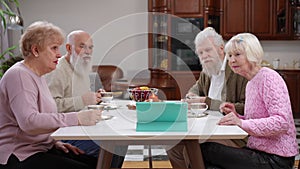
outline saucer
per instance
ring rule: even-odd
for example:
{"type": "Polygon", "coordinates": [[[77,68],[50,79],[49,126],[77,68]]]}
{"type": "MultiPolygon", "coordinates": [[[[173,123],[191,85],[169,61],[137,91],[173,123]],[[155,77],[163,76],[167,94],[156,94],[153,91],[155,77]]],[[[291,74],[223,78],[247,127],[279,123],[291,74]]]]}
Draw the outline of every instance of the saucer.
{"type": "Polygon", "coordinates": [[[115,116],[109,115],[102,115],[101,118],[103,120],[109,120],[113,118],[115,116]]]}
{"type": "Polygon", "coordinates": [[[102,105],[106,106],[111,104],[112,103],[105,102],[101,102],[100,105],[102,105]]]}
{"type": "Polygon", "coordinates": [[[197,115],[193,114],[190,112],[188,112],[188,118],[198,118],[205,117],[209,114],[206,112],[202,113],[197,115]]]}
{"type": "Polygon", "coordinates": [[[104,106],[104,110],[111,110],[116,109],[119,107],[115,104],[102,102],[102,103],[99,104],[104,106]]]}
{"type": "Polygon", "coordinates": [[[103,107],[105,108],[103,109],[108,110],[113,110],[118,108],[118,106],[116,105],[108,105],[103,107]]]}

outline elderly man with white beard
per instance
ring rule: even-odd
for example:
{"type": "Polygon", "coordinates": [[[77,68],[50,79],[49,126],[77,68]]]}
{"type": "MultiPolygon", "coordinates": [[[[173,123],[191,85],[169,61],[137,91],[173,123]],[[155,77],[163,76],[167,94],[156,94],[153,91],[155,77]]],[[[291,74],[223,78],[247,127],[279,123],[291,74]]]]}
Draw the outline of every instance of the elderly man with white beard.
{"type": "Polygon", "coordinates": [[[208,105],[210,110],[219,110],[221,103],[225,102],[229,102],[234,103],[238,113],[240,114],[244,114],[245,92],[245,88],[247,83],[246,79],[239,75],[234,73],[230,68],[225,58],[224,49],[224,42],[222,36],[217,33],[213,28],[207,27],[197,35],[194,42],[196,49],[196,54],[198,55],[201,65],[202,63],[203,70],[200,74],[200,76],[196,83],[190,88],[186,96],[186,100],[188,103],[199,102],[204,102],[208,105]]]}
{"type": "MultiPolygon", "coordinates": [[[[245,93],[245,89],[247,82],[245,78],[239,75],[234,73],[229,66],[225,58],[224,47],[224,42],[222,36],[217,33],[213,28],[208,27],[198,33],[194,41],[195,45],[196,52],[202,65],[203,69],[197,81],[190,89],[187,94],[185,99],[188,103],[203,102],[207,104],[210,110],[219,110],[221,103],[225,102],[229,102],[233,103],[238,113],[242,115],[244,114],[245,93]]],[[[189,161],[185,149],[182,145],[176,145],[176,146],[167,151],[169,158],[173,168],[189,168],[189,161]]],[[[215,141],[229,146],[240,147],[245,145],[245,140],[239,140],[235,141],[229,140],[213,140],[215,141]]]]}
{"type": "MultiPolygon", "coordinates": [[[[94,46],[90,34],[81,30],[71,31],[67,37],[66,48],[67,53],[60,59],[57,66],[55,70],[50,73],[46,75],[48,86],[53,97],[57,105],[58,112],[66,113],[72,111],[77,111],[83,109],[85,106],[99,103],[101,100],[101,96],[100,92],[95,92],[90,89],[91,85],[90,76],[92,65],[91,61],[92,57],[93,48],[94,46]]],[[[100,148],[97,142],[86,140],[64,140],[64,142],[69,143],[79,148],[84,151],[78,153],[84,153],[98,157],[100,148]]],[[[122,154],[121,156],[114,154],[113,159],[111,165],[112,168],[121,168],[128,147],[118,148],[118,154],[122,154]]],[[[100,91],[104,89],[99,89],[100,91]]]]}
{"type": "Polygon", "coordinates": [[[77,111],[83,109],[86,105],[99,103],[101,99],[101,94],[90,90],[90,82],[89,75],[91,71],[91,63],[93,48],[93,42],[89,34],[80,30],[71,32],[67,37],[66,49],[67,53],[60,59],[56,69],[47,75],[46,79],[52,95],[56,103],[58,108],[58,112],[64,112],[77,111]]]}

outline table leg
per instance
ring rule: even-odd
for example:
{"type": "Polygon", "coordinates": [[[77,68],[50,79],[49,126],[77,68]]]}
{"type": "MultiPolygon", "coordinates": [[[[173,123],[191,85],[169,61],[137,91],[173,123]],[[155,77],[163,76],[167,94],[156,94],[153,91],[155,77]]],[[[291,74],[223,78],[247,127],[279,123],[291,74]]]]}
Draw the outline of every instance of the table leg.
{"type": "Polygon", "coordinates": [[[106,150],[101,148],[99,154],[97,166],[97,169],[110,169],[112,159],[113,155],[112,153],[106,150]]]}
{"type": "Polygon", "coordinates": [[[190,162],[191,168],[194,169],[205,169],[204,163],[203,161],[202,154],[198,140],[183,140],[184,144],[186,148],[187,152],[190,162]]]}
{"type": "Polygon", "coordinates": [[[148,151],[149,159],[148,157],[149,164],[149,168],[153,169],[151,168],[153,168],[152,155],[151,149],[151,145],[147,145],[150,147],[148,147],[148,151]]]}

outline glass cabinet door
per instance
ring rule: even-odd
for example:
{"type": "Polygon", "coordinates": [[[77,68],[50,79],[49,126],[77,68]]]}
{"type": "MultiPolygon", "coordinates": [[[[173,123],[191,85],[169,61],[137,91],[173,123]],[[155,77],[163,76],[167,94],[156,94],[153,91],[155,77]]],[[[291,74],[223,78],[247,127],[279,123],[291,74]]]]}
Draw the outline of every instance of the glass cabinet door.
{"type": "Polygon", "coordinates": [[[156,13],[152,15],[152,22],[153,20],[152,27],[152,32],[150,32],[152,36],[152,49],[149,50],[152,50],[152,68],[157,69],[168,69],[168,45],[169,41],[168,34],[168,15],[166,14],[160,13],[156,13]]]}
{"type": "Polygon", "coordinates": [[[289,4],[288,0],[277,0],[276,3],[276,22],[276,34],[284,34],[288,33],[288,2],[289,4]]]}
{"type": "Polygon", "coordinates": [[[195,52],[195,49],[194,40],[196,36],[204,27],[204,19],[202,18],[182,18],[174,17],[172,18],[171,43],[171,50],[172,54],[171,61],[171,70],[180,71],[201,71],[202,69],[198,57],[195,52]]]}
{"type": "Polygon", "coordinates": [[[294,39],[300,39],[300,0],[291,0],[290,3],[291,1],[292,11],[292,34],[294,39]]]}
{"type": "Polygon", "coordinates": [[[300,39],[300,6],[296,7],[292,10],[294,11],[293,13],[293,17],[292,15],[293,19],[293,32],[295,39],[300,39]]]}

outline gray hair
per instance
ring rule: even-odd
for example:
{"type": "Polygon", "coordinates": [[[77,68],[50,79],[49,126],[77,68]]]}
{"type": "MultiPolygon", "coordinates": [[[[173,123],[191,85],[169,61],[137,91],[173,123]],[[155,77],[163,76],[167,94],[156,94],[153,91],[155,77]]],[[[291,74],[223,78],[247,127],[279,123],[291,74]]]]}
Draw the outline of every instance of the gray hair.
{"type": "Polygon", "coordinates": [[[198,33],[194,41],[195,45],[196,50],[198,46],[198,45],[205,41],[206,40],[208,39],[206,38],[212,38],[214,45],[219,46],[224,46],[224,41],[221,35],[216,32],[214,28],[210,27],[208,27],[202,30],[202,31],[198,33]]]}
{"type": "Polygon", "coordinates": [[[227,59],[229,57],[228,55],[239,52],[245,52],[245,54],[248,60],[251,62],[255,63],[256,65],[260,65],[261,62],[264,55],[264,52],[262,47],[259,41],[256,36],[250,33],[241,33],[234,36],[229,40],[225,46],[225,51],[227,59]]]}
{"type": "Polygon", "coordinates": [[[66,42],[67,43],[73,45],[74,45],[75,41],[74,40],[76,36],[82,33],[87,33],[85,31],[81,30],[77,30],[70,32],[67,37],[66,42]]]}

